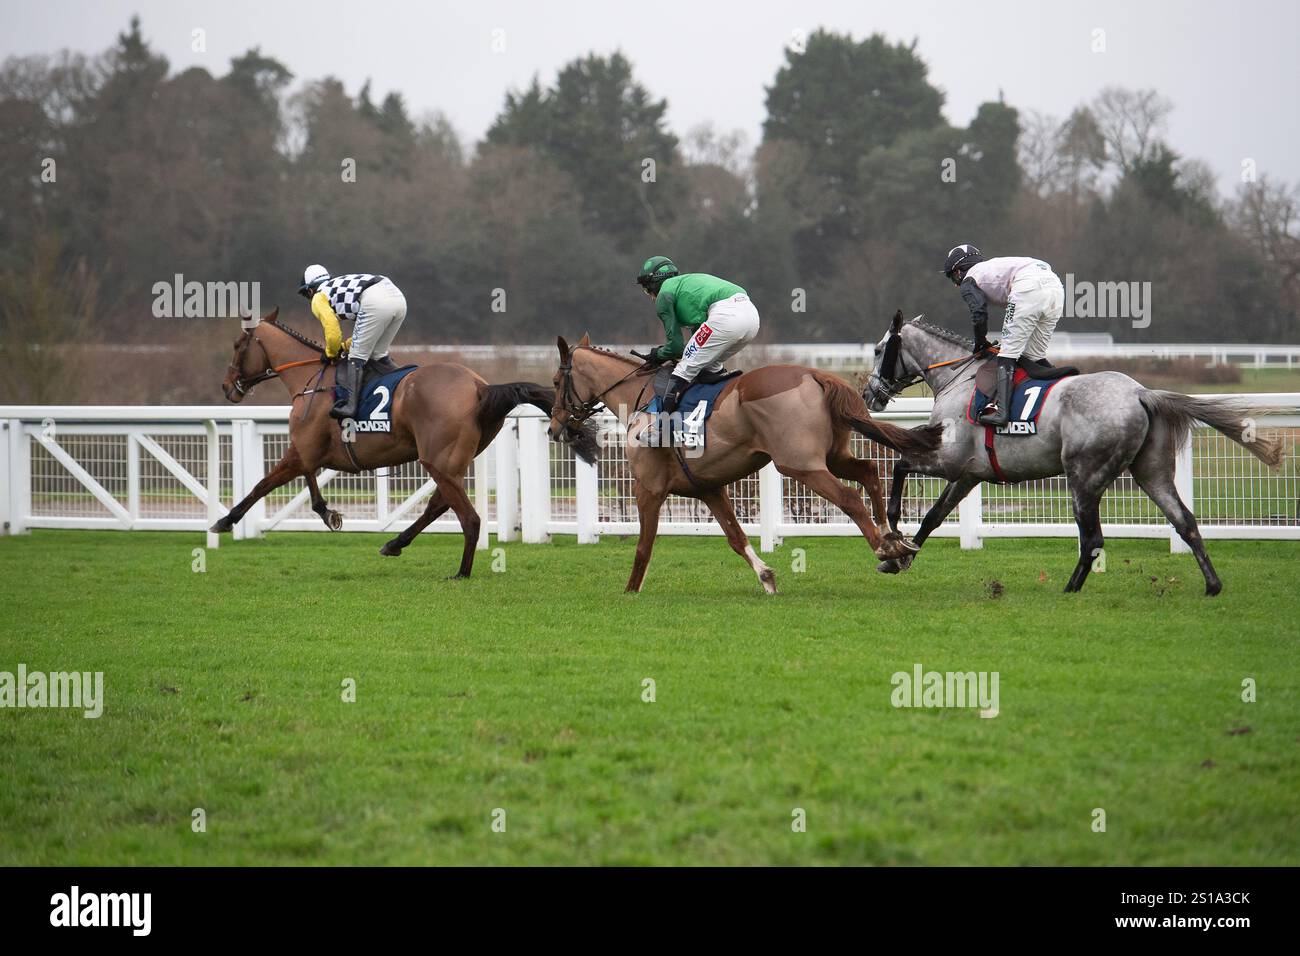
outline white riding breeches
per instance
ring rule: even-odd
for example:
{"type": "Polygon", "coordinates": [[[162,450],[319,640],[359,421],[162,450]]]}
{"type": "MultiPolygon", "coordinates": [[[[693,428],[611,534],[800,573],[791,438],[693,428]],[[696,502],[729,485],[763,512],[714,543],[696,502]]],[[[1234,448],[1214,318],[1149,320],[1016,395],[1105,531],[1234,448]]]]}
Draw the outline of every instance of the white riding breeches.
{"type": "Polygon", "coordinates": [[[710,305],[706,321],[699,326],[686,344],[682,357],[677,362],[673,374],[692,383],[701,371],[720,372],[725,361],[739,352],[757,336],[760,324],[759,314],[749,297],[742,292],[717,302],[710,305]]]}
{"type": "Polygon", "coordinates": [[[386,356],[393,340],[406,315],[407,305],[404,295],[394,283],[386,278],[362,291],[359,301],[359,311],[354,325],[349,357],[365,361],[386,356]]]}
{"type": "Polygon", "coordinates": [[[1053,332],[1062,314],[1064,302],[1064,290],[1060,279],[1053,273],[1041,274],[1029,274],[1016,278],[1012,283],[999,344],[999,357],[1017,359],[1023,355],[1031,359],[1045,359],[1053,332]]]}

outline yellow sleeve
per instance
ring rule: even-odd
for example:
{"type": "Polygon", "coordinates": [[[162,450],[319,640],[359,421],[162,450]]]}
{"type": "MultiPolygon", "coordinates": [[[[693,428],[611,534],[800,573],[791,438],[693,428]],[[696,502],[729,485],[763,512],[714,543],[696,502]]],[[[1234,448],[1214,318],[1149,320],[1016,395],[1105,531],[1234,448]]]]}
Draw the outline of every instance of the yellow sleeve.
{"type": "Polygon", "coordinates": [[[342,337],[339,319],[333,310],[325,293],[318,292],[312,297],[311,304],[312,312],[322,325],[325,337],[326,355],[332,359],[338,356],[342,345],[342,337]]]}

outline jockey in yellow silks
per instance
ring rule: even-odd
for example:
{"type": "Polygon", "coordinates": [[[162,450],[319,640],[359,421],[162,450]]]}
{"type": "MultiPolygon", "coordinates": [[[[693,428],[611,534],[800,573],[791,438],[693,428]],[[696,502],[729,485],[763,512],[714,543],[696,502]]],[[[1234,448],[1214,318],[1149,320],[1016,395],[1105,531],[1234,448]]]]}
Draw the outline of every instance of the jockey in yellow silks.
{"type": "Polygon", "coordinates": [[[368,361],[375,370],[382,372],[395,371],[397,367],[389,356],[390,346],[406,315],[407,305],[403,293],[388,277],[371,274],[351,274],[332,276],[324,266],[315,263],[305,270],[299,292],[310,300],[313,314],[321,324],[325,338],[325,355],[333,360],[346,350],[348,362],[338,370],[335,384],[346,392],[337,400],[330,413],[337,419],[353,418],[356,414],[363,372],[368,361]],[[353,335],[345,342],[342,337],[341,319],[354,319],[353,335]]]}

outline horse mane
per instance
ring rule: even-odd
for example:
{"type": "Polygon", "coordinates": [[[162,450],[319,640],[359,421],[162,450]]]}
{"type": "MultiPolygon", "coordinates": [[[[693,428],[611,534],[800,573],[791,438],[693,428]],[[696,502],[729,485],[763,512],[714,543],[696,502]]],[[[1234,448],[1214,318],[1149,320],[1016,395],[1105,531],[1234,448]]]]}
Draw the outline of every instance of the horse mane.
{"type": "Polygon", "coordinates": [[[313,349],[322,354],[326,353],[323,345],[310,339],[303,334],[291,328],[281,324],[276,320],[267,318],[264,322],[283,332],[296,341],[313,349]]]}
{"type": "Polygon", "coordinates": [[[588,348],[597,353],[619,359],[629,363],[644,364],[639,360],[634,357],[625,355],[621,353],[608,349],[589,344],[583,348],[588,348]]]}
{"type": "Polygon", "coordinates": [[[967,338],[958,333],[925,320],[921,315],[905,324],[917,328],[935,337],[954,345],[959,346],[969,351],[973,350],[974,344],[973,339],[967,338]]]}

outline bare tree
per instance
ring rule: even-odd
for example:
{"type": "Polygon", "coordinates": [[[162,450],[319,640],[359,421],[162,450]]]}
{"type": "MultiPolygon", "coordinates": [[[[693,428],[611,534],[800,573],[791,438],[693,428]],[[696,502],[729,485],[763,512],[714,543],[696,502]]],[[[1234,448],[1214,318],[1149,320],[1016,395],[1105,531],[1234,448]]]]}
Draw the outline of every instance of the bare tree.
{"type": "Polygon", "coordinates": [[[1148,157],[1159,141],[1165,127],[1165,122],[1173,107],[1171,102],[1153,90],[1131,90],[1119,87],[1107,87],[1100,92],[1091,105],[1091,111],[1110,156],[1122,171],[1128,171],[1139,161],[1148,157]]]}
{"type": "Polygon", "coordinates": [[[1293,311],[1300,311],[1300,188],[1272,180],[1266,175],[1261,175],[1257,182],[1240,184],[1234,201],[1228,206],[1228,219],[1274,269],[1283,287],[1286,302],[1293,311]]]}

